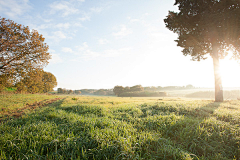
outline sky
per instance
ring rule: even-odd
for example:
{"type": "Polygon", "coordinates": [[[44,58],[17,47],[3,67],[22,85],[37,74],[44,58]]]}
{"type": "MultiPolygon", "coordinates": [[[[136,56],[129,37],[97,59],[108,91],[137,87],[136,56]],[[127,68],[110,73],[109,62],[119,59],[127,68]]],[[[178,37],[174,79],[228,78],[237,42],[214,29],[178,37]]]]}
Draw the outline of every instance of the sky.
{"type": "MultiPolygon", "coordinates": [[[[196,87],[214,87],[213,61],[210,57],[206,60],[202,61],[192,61],[190,56],[185,56],[181,53],[182,48],[176,46],[177,35],[166,28],[163,20],[167,15],[169,11],[178,11],[178,7],[173,5],[176,0],[88,0],[0,0],[0,16],[14,21],[37,31],[45,37],[45,41],[49,46],[49,53],[53,56],[44,70],[53,73],[57,79],[59,85],[55,88],[78,89],[110,89],[117,85],[126,86],[140,85],[145,86],[185,86],[190,84],[196,87]]],[[[222,60],[222,75],[223,87],[240,87],[240,76],[238,75],[240,68],[238,63],[232,60],[222,60]]]]}

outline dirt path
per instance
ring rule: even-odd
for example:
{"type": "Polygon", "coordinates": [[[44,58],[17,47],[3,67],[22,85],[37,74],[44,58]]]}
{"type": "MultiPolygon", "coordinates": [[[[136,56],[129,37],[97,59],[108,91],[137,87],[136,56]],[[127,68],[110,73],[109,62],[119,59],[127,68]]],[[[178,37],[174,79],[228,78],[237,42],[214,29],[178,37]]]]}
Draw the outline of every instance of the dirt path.
{"type": "Polygon", "coordinates": [[[32,104],[28,104],[24,107],[19,109],[13,110],[4,111],[7,109],[3,108],[2,109],[0,120],[0,124],[3,121],[5,121],[11,118],[18,118],[22,116],[22,115],[26,113],[26,111],[30,111],[34,110],[38,108],[41,108],[48,105],[53,103],[59,100],[65,99],[63,98],[54,98],[56,99],[45,100],[38,102],[36,102],[32,104]]]}

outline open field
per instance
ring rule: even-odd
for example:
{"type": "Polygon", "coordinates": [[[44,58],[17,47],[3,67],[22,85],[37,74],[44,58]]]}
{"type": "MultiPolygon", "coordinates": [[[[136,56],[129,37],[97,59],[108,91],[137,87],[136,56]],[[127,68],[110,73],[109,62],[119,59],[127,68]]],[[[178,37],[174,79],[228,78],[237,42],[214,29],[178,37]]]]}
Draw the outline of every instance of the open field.
{"type": "MultiPolygon", "coordinates": [[[[239,126],[240,120],[240,101],[234,100],[228,101],[221,103],[215,103],[211,100],[199,100],[164,98],[165,99],[153,98],[132,98],[72,96],[64,97],[49,96],[48,100],[58,98],[62,98],[38,108],[31,112],[27,112],[20,117],[1,122],[0,129],[0,159],[205,159],[240,159],[240,130],[239,126]]],[[[24,108],[28,102],[23,102],[24,96],[19,101],[9,98],[5,106],[0,102],[1,108],[11,108],[12,103],[24,108]]],[[[43,101],[38,99],[42,95],[35,95],[36,101],[43,101]]],[[[0,97],[3,103],[4,97],[0,97]]],[[[34,97],[31,102],[34,103],[34,97]]]]}

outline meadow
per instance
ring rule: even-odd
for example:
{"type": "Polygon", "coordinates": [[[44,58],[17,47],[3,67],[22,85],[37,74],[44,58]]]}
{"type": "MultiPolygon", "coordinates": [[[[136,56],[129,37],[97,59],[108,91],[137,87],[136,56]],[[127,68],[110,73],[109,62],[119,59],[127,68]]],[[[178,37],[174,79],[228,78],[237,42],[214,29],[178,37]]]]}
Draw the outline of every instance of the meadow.
{"type": "Polygon", "coordinates": [[[154,98],[126,97],[122,98],[118,97],[68,96],[28,95],[13,95],[10,97],[2,95],[0,99],[0,113],[3,119],[0,123],[0,159],[92,159],[184,159],[203,159],[215,160],[240,159],[240,131],[239,127],[240,117],[240,101],[236,100],[226,101],[222,103],[216,103],[211,100],[196,100],[176,98],[154,98]],[[23,109],[20,116],[15,117],[11,115],[11,110],[14,114],[20,108],[26,108],[26,106],[32,106],[32,104],[41,105],[33,109],[23,109]],[[8,117],[4,116],[6,108],[9,108],[8,117]],[[48,103],[38,103],[40,102],[50,102],[48,103]]]}

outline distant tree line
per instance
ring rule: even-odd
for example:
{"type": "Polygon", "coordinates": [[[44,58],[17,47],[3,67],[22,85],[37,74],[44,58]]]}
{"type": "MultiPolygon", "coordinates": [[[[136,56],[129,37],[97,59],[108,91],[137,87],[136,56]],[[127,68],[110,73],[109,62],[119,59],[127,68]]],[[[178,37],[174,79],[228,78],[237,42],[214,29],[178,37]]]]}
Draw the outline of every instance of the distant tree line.
{"type": "Polygon", "coordinates": [[[114,94],[118,96],[119,97],[153,97],[166,96],[168,95],[164,92],[156,92],[156,87],[142,87],[141,85],[136,85],[131,87],[115,86],[113,90],[114,94]],[[146,88],[146,92],[145,89],[146,88]]]}
{"type": "Polygon", "coordinates": [[[188,89],[192,89],[196,88],[192,85],[182,86],[169,86],[163,87],[159,86],[155,87],[156,86],[147,87],[143,87],[140,85],[136,85],[131,87],[115,86],[113,90],[113,91],[116,96],[123,97],[158,97],[167,96],[167,93],[164,91],[171,90],[180,90],[188,89]]]}
{"type": "Polygon", "coordinates": [[[194,89],[195,87],[193,85],[189,84],[190,85],[182,86],[169,86],[163,87],[159,86],[155,87],[155,86],[148,87],[144,87],[144,91],[156,91],[171,90],[179,90],[190,89],[194,89]]]}
{"type": "Polygon", "coordinates": [[[13,91],[23,93],[45,93],[53,90],[57,83],[56,77],[50,72],[46,72],[42,69],[48,64],[48,61],[51,57],[48,51],[49,47],[44,41],[44,37],[35,30],[30,31],[28,27],[18,24],[11,20],[0,17],[0,92],[9,91],[13,91]]]}
{"type": "Polygon", "coordinates": [[[57,91],[57,93],[62,94],[81,94],[81,91],[77,90],[73,90],[69,89],[70,90],[63,88],[58,88],[57,91]]]}
{"type": "Polygon", "coordinates": [[[74,94],[89,95],[96,95],[107,96],[111,96],[115,94],[113,92],[112,89],[98,89],[100,90],[94,89],[90,89],[74,90],[70,90],[62,88],[58,88],[57,91],[58,94],[74,94]]]}

